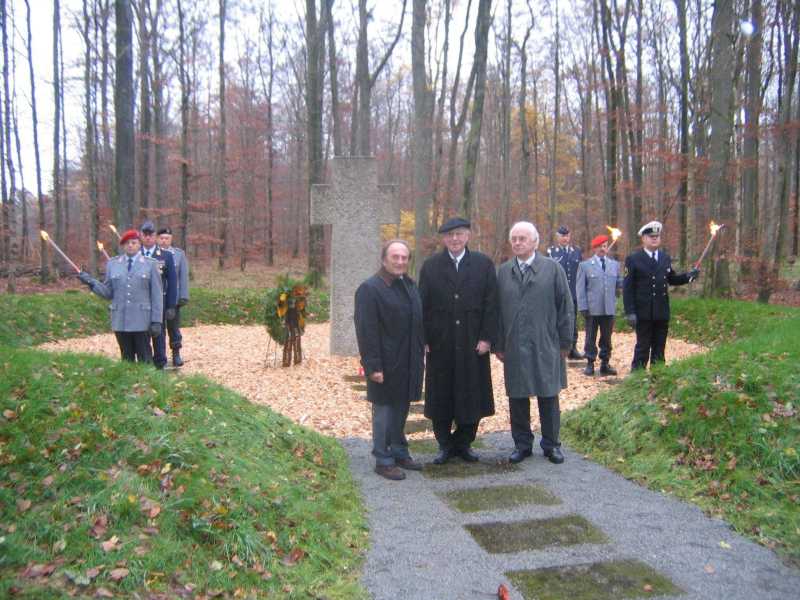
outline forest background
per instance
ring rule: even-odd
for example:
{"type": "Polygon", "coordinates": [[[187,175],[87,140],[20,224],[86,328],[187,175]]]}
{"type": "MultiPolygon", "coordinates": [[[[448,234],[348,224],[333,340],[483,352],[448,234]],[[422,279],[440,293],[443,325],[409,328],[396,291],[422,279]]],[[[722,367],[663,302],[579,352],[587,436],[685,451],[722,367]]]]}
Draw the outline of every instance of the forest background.
{"type": "Polygon", "coordinates": [[[0,0],[3,66],[0,111],[2,214],[1,271],[11,292],[19,275],[35,274],[45,281],[69,269],[37,234],[44,229],[71,256],[95,272],[105,263],[98,242],[110,250],[117,246],[109,224],[121,230],[148,218],[174,229],[177,243],[197,259],[244,270],[255,261],[277,266],[290,257],[307,259],[310,272],[324,273],[328,260],[330,230],[309,224],[309,186],[326,181],[332,156],[376,156],[381,183],[395,183],[404,213],[396,233],[413,239],[418,260],[435,249],[437,225],[453,214],[465,215],[473,221],[473,246],[500,260],[509,255],[506,233],[515,219],[533,220],[546,243],[561,223],[572,228],[574,242],[586,249],[590,238],[612,226],[623,230],[615,249],[621,257],[637,245],[636,231],[643,222],[657,218],[665,223],[665,244],[680,265],[689,267],[708,241],[710,220],[725,224],[705,265],[704,293],[770,299],[787,285],[798,253],[800,166],[800,82],[797,77],[800,4],[791,0],[427,0],[297,0],[293,3],[249,0],[52,0],[52,6],[30,0],[0,0]]]}

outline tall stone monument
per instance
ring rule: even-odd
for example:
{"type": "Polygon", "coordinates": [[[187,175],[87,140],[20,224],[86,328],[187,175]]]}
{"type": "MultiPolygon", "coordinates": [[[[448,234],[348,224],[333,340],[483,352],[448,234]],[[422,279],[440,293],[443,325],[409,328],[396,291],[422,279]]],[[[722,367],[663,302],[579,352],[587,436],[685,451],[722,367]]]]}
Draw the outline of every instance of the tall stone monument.
{"type": "Polygon", "coordinates": [[[311,192],[311,223],[318,225],[332,225],[330,314],[331,320],[330,351],[332,355],[353,356],[358,354],[354,323],[354,297],[357,286],[378,270],[381,244],[381,224],[398,224],[400,215],[394,185],[379,185],[377,181],[377,161],[371,157],[335,157],[331,162],[332,181],[331,185],[313,185],[311,192]]]}

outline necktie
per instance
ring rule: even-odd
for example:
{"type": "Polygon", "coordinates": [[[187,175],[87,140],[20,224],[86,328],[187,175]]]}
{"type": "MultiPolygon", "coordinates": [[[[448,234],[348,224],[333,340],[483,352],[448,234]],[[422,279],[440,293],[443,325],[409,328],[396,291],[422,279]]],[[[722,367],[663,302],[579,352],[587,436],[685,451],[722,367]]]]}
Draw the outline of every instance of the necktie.
{"type": "Polygon", "coordinates": [[[605,259],[606,258],[602,257],[600,259],[602,270],[604,271],[606,270],[606,266],[605,259]]]}
{"type": "Polygon", "coordinates": [[[651,255],[652,260],[654,264],[656,264],[658,263],[657,254],[656,252],[653,252],[651,255]]]}
{"type": "Polygon", "coordinates": [[[456,271],[458,272],[458,269],[459,261],[457,258],[453,258],[453,263],[456,271]]]}
{"type": "Polygon", "coordinates": [[[528,263],[524,262],[520,262],[519,265],[520,271],[523,277],[524,277],[527,272],[529,267],[528,263]]]}
{"type": "Polygon", "coordinates": [[[130,272],[132,268],[132,265],[133,261],[132,257],[129,257],[128,260],[127,267],[127,271],[130,272]]]}

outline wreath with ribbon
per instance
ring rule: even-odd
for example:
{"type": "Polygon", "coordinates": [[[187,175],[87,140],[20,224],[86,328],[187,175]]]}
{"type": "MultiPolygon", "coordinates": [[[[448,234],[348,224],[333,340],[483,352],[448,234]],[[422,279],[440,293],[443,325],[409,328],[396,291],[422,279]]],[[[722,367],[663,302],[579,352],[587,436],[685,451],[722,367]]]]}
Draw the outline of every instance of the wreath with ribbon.
{"type": "Polygon", "coordinates": [[[287,276],[283,276],[278,279],[276,287],[268,290],[265,303],[265,324],[270,337],[279,344],[285,344],[291,333],[290,328],[296,325],[300,335],[304,333],[306,318],[306,312],[308,288],[300,282],[291,279],[287,276]]]}

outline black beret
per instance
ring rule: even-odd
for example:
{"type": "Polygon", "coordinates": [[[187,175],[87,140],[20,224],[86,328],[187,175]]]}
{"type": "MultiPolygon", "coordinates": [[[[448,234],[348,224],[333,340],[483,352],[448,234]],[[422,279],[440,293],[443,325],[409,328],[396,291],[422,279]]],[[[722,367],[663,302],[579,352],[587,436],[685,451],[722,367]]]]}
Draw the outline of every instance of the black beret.
{"type": "Polygon", "coordinates": [[[167,234],[168,234],[172,235],[172,231],[170,227],[163,227],[158,230],[158,235],[167,234]]]}
{"type": "Polygon", "coordinates": [[[459,217],[455,217],[448,220],[439,228],[438,233],[442,234],[458,228],[465,228],[470,229],[471,225],[469,221],[465,219],[459,217]]]}
{"type": "Polygon", "coordinates": [[[156,229],[154,224],[152,223],[154,222],[147,220],[149,221],[145,221],[141,226],[139,230],[145,233],[154,233],[156,229]]]}
{"type": "Polygon", "coordinates": [[[570,233],[570,231],[568,227],[562,225],[557,229],[557,233],[561,235],[566,235],[570,233]]]}

